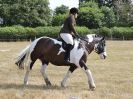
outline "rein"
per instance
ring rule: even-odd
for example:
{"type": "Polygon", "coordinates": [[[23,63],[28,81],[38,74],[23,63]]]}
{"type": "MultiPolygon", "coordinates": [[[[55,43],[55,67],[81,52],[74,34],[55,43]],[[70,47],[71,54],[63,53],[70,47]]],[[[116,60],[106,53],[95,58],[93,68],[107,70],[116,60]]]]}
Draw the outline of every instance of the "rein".
{"type": "MultiPolygon", "coordinates": [[[[88,45],[89,42],[85,39],[81,37],[78,37],[79,39],[85,41],[88,45]]],[[[89,51],[88,47],[87,47],[84,45],[85,48],[88,53],[89,53],[89,51]]]]}
{"type": "Polygon", "coordinates": [[[89,43],[87,40],[81,37],[77,37],[80,39],[88,43],[89,43]]]}

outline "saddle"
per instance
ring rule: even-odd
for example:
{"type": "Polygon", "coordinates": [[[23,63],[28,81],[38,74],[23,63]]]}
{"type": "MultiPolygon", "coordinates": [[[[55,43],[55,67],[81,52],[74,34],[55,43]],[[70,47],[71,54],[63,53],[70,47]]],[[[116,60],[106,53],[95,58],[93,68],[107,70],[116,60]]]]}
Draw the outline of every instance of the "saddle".
{"type": "MultiPolygon", "coordinates": [[[[62,38],[58,38],[55,40],[62,42],[61,48],[62,48],[66,51],[65,52],[64,60],[68,62],[72,60],[70,60],[71,52],[74,53],[75,53],[75,50],[79,50],[77,49],[81,48],[82,44],[80,39],[74,38],[74,42],[73,46],[68,46],[71,44],[66,44],[66,43],[62,38]],[[77,41],[76,42],[76,40],[77,40],[77,41]],[[80,42],[77,42],[78,41],[80,42]],[[77,44],[78,44],[78,45],[77,46],[77,44]],[[74,48],[75,48],[75,49],[74,50],[74,48]],[[73,49],[73,50],[72,51],[72,49],[73,49]]],[[[61,49],[58,54],[56,55],[59,55],[62,51],[61,49]]]]}
{"type": "MultiPolygon", "coordinates": [[[[65,50],[67,46],[66,42],[60,37],[59,36],[56,40],[60,41],[61,43],[62,41],[62,48],[65,50]]],[[[73,49],[73,48],[75,44],[74,43],[71,49],[73,49]]]]}

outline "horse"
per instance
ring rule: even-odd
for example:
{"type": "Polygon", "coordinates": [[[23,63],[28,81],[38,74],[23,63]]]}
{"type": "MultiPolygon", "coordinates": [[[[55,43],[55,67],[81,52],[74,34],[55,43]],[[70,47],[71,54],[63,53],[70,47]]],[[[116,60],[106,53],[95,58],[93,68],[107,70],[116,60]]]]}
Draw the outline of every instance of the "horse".
{"type": "Polygon", "coordinates": [[[83,38],[74,39],[74,45],[70,52],[70,61],[68,62],[64,60],[65,52],[65,50],[64,43],[60,40],[44,36],[44,37],[37,38],[36,40],[35,40],[23,50],[22,50],[17,59],[15,63],[20,69],[24,69],[25,66],[26,68],[26,73],[24,79],[24,85],[27,85],[28,83],[28,78],[30,71],[31,71],[34,64],[37,59],[41,60],[42,64],[41,69],[40,71],[42,75],[47,86],[51,86],[51,83],[46,73],[46,69],[49,63],[51,63],[57,66],[69,66],[69,68],[65,76],[61,82],[61,86],[64,87],[66,87],[66,81],[75,70],[80,67],[86,73],[88,80],[90,90],[94,90],[96,87],[92,74],[90,70],[87,66],[86,64],[87,60],[87,56],[93,51],[100,55],[101,59],[105,59],[107,56],[106,50],[106,46],[105,37],[96,35],[97,34],[88,34],[88,35],[81,37],[83,38]]]}

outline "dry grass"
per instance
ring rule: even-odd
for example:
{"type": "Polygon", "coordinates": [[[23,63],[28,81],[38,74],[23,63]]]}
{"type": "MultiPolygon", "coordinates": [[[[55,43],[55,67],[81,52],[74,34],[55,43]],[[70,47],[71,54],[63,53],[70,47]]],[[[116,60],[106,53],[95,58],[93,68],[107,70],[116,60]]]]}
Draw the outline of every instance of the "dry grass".
{"type": "Polygon", "coordinates": [[[88,66],[91,70],[95,79],[95,80],[97,87],[96,91],[89,91],[88,88],[87,79],[85,74],[82,70],[78,69],[77,69],[68,81],[68,87],[64,89],[60,87],[60,82],[64,76],[64,75],[67,71],[68,67],[57,67],[50,64],[48,68],[47,72],[51,81],[53,85],[52,87],[46,87],[40,72],[40,65],[41,65],[39,61],[36,62],[30,75],[29,83],[30,84],[26,87],[23,86],[23,80],[25,71],[21,70],[18,69],[14,64],[15,58],[20,51],[29,43],[27,42],[0,42],[0,99],[133,99],[133,41],[108,41],[107,44],[108,59],[104,60],[99,59],[99,56],[94,53],[91,54],[88,59],[88,66]],[[73,98],[76,97],[78,98],[73,98]]]}

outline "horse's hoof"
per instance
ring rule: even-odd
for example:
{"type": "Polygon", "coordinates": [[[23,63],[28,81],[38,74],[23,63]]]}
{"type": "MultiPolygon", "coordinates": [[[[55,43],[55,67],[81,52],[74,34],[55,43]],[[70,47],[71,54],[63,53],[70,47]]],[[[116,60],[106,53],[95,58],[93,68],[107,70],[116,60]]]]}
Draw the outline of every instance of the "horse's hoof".
{"type": "Polygon", "coordinates": [[[45,84],[48,86],[52,86],[51,82],[50,81],[45,84]]]}
{"type": "Polygon", "coordinates": [[[28,82],[26,81],[24,81],[24,86],[28,85],[28,82]]]}
{"type": "Polygon", "coordinates": [[[18,66],[20,64],[18,62],[14,62],[16,63],[14,64],[18,66]]]}
{"type": "Polygon", "coordinates": [[[96,87],[95,85],[91,86],[93,85],[89,85],[89,87],[91,91],[95,91],[96,87]]]}
{"type": "Polygon", "coordinates": [[[19,66],[19,69],[24,70],[24,67],[19,66]]]}
{"type": "Polygon", "coordinates": [[[45,81],[47,86],[51,86],[52,85],[48,78],[46,78],[45,81]]]}
{"type": "Polygon", "coordinates": [[[53,85],[51,84],[45,84],[49,87],[53,85]]]}
{"type": "Polygon", "coordinates": [[[92,91],[95,91],[96,88],[94,87],[89,89],[92,91]]]}
{"type": "Polygon", "coordinates": [[[66,88],[66,84],[65,86],[61,81],[61,87],[66,88]]]}

